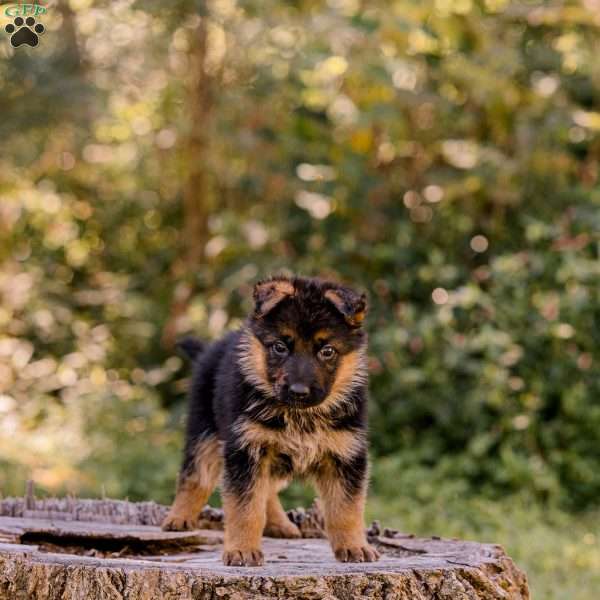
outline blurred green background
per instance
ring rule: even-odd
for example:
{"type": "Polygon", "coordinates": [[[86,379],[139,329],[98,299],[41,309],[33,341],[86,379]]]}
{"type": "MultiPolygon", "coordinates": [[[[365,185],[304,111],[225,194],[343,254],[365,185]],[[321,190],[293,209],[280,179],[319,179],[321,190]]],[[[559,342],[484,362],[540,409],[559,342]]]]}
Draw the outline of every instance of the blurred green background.
{"type": "MultiPolygon", "coordinates": [[[[22,495],[26,478],[34,478],[41,492],[171,501],[180,456],[187,367],[174,353],[173,340],[190,330],[210,340],[239,325],[249,308],[253,281],[274,272],[335,276],[366,288],[370,294],[372,487],[369,516],[417,533],[463,536],[502,543],[529,573],[536,598],[580,600],[595,598],[600,585],[600,187],[600,2],[512,2],[505,0],[365,1],[357,0],[157,2],[71,0],[49,3],[39,47],[12,49],[3,26],[10,21],[2,6],[0,56],[0,493],[22,495]]],[[[288,504],[309,501],[307,488],[296,486],[287,494],[288,504]]]]}

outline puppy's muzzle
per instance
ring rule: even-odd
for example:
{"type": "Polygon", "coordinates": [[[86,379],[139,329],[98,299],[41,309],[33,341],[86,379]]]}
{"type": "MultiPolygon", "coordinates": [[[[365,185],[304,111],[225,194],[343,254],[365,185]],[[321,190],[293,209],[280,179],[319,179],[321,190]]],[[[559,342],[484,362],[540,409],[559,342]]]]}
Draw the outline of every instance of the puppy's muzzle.
{"type": "Polygon", "coordinates": [[[322,400],[322,394],[317,390],[311,389],[311,387],[303,383],[294,383],[289,385],[285,385],[282,391],[282,395],[285,403],[293,407],[300,408],[308,407],[318,405],[322,400]]]}

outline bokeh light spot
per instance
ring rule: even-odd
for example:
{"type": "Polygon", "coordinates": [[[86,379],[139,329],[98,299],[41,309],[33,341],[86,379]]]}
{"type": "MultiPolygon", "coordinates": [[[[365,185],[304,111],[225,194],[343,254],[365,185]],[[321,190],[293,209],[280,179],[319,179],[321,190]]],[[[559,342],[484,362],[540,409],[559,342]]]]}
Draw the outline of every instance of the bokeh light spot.
{"type": "Polygon", "coordinates": [[[472,238],[470,242],[470,246],[472,250],[478,253],[483,253],[488,249],[489,245],[488,239],[482,235],[477,235],[472,238]]]}
{"type": "Polygon", "coordinates": [[[433,290],[432,295],[433,302],[438,305],[443,305],[447,303],[449,299],[449,295],[446,289],[440,287],[433,290]]]}

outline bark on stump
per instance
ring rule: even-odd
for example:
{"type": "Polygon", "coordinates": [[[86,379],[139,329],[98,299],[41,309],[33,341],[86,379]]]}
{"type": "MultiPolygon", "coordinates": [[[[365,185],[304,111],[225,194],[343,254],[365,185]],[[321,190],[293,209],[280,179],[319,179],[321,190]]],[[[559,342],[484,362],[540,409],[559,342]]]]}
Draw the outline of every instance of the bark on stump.
{"type": "Polygon", "coordinates": [[[122,501],[61,499],[37,500],[29,498],[0,500],[0,600],[187,600],[224,598],[232,600],[257,599],[293,599],[337,600],[362,598],[394,600],[528,600],[529,596],[526,577],[498,545],[434,538],[420,538],[381,528],[375,522],[368,530],[369,539],[384,554],[378,563],[354,564],[336,562],[325,539],[319,538],[321,521],[318,509],[290,511],[290,518],[299,524],[305,538],[297,540],[264,539],[265,566],[257,568],[226,567],[221,564],[222,540],[222,512],[208,507],[203,511],[203,525],[211,528],[190,532],[163,532],[157,527],[167,508],[153,503],[131,503],[122,501]]]}

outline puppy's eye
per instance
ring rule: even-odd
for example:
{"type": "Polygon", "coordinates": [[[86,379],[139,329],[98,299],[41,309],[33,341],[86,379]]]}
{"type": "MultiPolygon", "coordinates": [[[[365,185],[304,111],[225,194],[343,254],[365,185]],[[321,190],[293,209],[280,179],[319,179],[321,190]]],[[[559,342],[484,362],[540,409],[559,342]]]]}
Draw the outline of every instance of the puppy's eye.
{"type": "Polygon", "coordinates": [[[325,345],[319,352],[319,357],[323,360],[331,360],[336,354],[336,350],[330,345],[325,345]]]}
{"type": "Polygon", "coordinates": [[[276,341],[271,347],[274,353],[278,356],[284,356],[288,354],[288,350],[287,345],[280,341],[276,341]]]}

